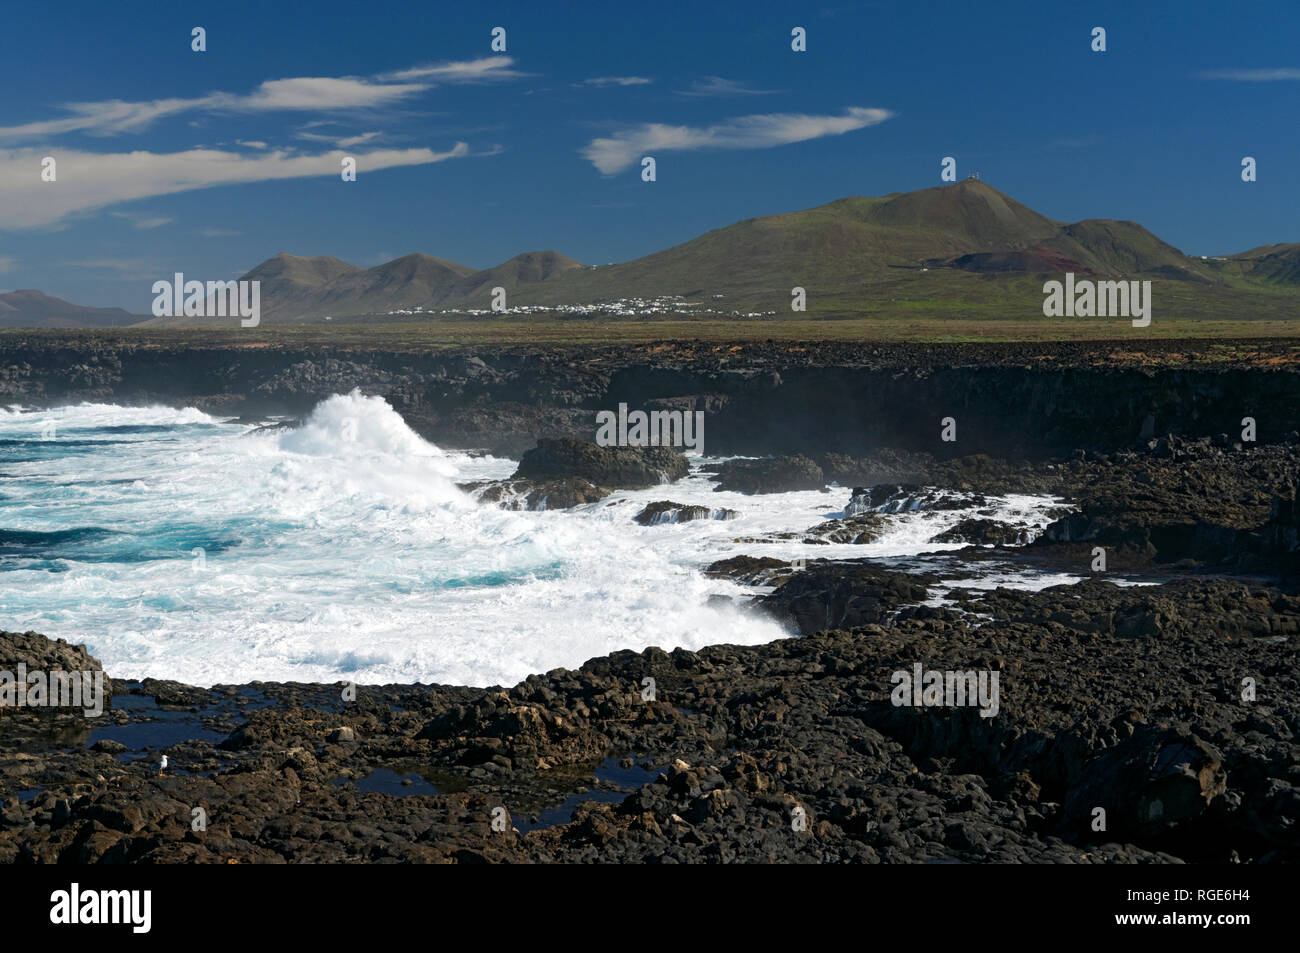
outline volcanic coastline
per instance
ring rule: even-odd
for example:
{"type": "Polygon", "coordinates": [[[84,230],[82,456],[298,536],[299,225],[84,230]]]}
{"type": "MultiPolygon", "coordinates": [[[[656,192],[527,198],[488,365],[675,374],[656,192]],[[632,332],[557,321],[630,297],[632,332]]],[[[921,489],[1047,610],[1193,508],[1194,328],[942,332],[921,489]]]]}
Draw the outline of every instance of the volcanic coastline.
{"type": "MultiPolygon", "coordinates": [[[[750,495],[822,488],[845,515],[807,530],[807,561],[745,555],[708,568],[761,590],[741,611],[772,615],[799,635],[762,645],[620,652],[505,686],[295,684],[187,686],[146,672],[107,671],[113,701],[98,718],[33,708],[0,708],[0,860],[8,862],[1173,862],[1293,862],[1300,857],[1299,523],[1294,492],[1300,475],[1300,349],[1283,341],[945,345],[668,343],[614,347],[412,349],[180,344],[70,335],[0,341],[0,395],[7,405],[168,404],[278,426],[329,396],[354,390],[386,399],[418,434],[438,444],[522,459],[508,498],[553,508],[594,502],[614,488],[651,483],[664,494],[644,523],[697,517],[672,499],[686,462],[665,447],[625,456],[592,444],[597,412],[619,407],[704,413],[707,453],[739,457],[713,469],[718,486],[750,495]],[[972,589],[933,604],[939,560],[902,570],[865,558],[819,559],[817,540],[867,541],[889,506],[941,506],[933,488],[964,495],[1021,493],[1059,496],[1063,507],[1042,533],[1026,541],[991,519],[962,521],[941,560],[945,578],[992,562],[1063,571],[1083,581],[1039,590],[972,589]],[[922,671],[999,673],[998,709],[896,704],[896,673],[922,671]]],[[[0,669],[101,670],[84,647],[31,632],[0,634],[0,669]]]]}

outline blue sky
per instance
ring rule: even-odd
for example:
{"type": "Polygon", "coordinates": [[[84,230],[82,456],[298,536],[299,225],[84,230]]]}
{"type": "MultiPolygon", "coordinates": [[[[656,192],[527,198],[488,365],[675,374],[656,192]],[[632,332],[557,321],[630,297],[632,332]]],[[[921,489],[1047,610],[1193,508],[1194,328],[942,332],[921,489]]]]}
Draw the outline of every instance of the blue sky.
{"type": "Polygon", "coordinates": [[[275,253],[329,254],[365,267],[415,251],[485,268],[521,252],[552,248],[589,264],[628,260],[751,216],[815,206],[850,194],[876,195],[937,185],[943,156],[1053,219],[1131,218],[1191,255],[1233,252],[1275,241],[1300,241],[1300,4],[999,2],[623,3],[142,3],[10,4],[0,21],[0,289],[35,288],[80,303],[149,311],[152,282],[180,270],[199,280],[235,277],[275,253]],[[338,156],[357,157],[358,181],[341,182],[338,156]],[[639,155],[656,156],[657,182],[641,182],[639,155]],[[1257,158],[1258,182],[1241,182],[1243,156],[1257,158]],[[57,160],[57,182],[40,182],[40,159],[57,160]],[[207,52],[190,51],[193,26],[207,29],[207,52]],[[789,49],[794,26],[807,29],[807,53],[789,49]],[[1107,29],[1107,52],[1089,49],[1095,25],[1107,29]],[[506,28],[506,52],[489,47],[496,26],[506,28]]]}

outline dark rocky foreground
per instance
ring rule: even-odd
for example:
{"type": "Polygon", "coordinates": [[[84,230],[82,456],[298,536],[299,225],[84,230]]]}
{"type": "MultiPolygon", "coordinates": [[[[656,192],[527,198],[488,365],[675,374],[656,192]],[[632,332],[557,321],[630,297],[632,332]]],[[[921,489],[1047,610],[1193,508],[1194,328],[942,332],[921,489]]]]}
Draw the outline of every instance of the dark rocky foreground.
{"type": "MultiPolygon", "coordinates": [[[[1296,653],[1300,600],[1271,587],[1197,577],[1139,590],[1095,581],[1034,594],[1004,590],[972,595],[956,608],[898,610],[917,598],[915,577],[815,563],[768,599],[772,612],[833,600],[846,579],[872,600],[858,624],[819,631],[759,647],[715,646],[699,652],[625,652],[526,680],[507,690],[411,686],[360,687],[354,703],[341,700],[342,686],[259,684],[203,690],[171,683],[115,680],[115,708],[99,720],[11,709],[0,734],[0,860],[11,862],[611,861],[1036,862],[1293,862],[1300,858],[1300,691],[1296,653]],[[894,707],[890,675],[920,663],[927,669],[999,671],[1000,703],[996,716],[982,719],[978,708],[894,707]],[[510,830],[492,830],[493,809],[507,809],[510,830]],[[206,811],[206,831],[192,830],[195,807],[206,811]],[[1093,830],[1097,807],[1105,810],[1105,832],[1093,830]],[[165,748],[171,764],[160,774],[156,755],[165,748]]],[[[73,650],[37,636],[0,636],[3,658],[73,650]]]]}
{"type": "MultiPolygon", "coordinates": [[[[200,689],[113,671],[114,707],[99,718],[0,708],[0,860],[148,862],[412,861],[1293,862],[1300,858],[1300,606],[1299,423],[1296,353],[1287,345],[1144,345],[1144,352],[1098,345],[713,347],[684,345],[576,352],[536,349],[427,355],[83,344],[54,350],[6,341],[0,390],[8,401],[179,400],[225,414],[305,413],[321,398],[356,387],[385,396],[421,432],[442,443],[521,455],[544,437],[592,439],[594,410],[633,405],[706,411],[708,452],[773,456],[718,465],[718,486],[754,494],[837,484],[844,515],[807,529],[807,568],[752,554],[714,565],[711,572],[774,588],[748,611],[774,613],[802,635],[760,647],[624,652],[503,688],[361,686],[345,701],[344,686],[257,684],[200,689]],[[996,559],[1090,577],[1039,593],[958,591],[933,605],[934,573],[815,559],[817,542],[869,542],[890,511],[953,505],[972,505],[988,494],[1051,493],[1063,499],[1054,523],[1029,544],[991,519],[969,519],[948,532],[970,548],[949,556],[946,570],[996,559]],[[976,707],[893,705],[893,674],[922,670],[997,673],[1000,696],[992,718],[976,707]],[[1123,587],[1088,569],[1100,547],[1115,570],[1158,585],[1123,587]],[[957,418],[957,441],[939,441],[941,417],[957,418]],[[1258,421],[1257,440],[1242,439],[1244,416],[1258,421]]],[[[685,472],[677,455],[600,452],[561,440],[533,449],[511,481],[481,489],[480,500],[553,507],[593,502],[615,486],[657,485],[685,472]]],[[[0,668],[96,668],[82,650],[31,633],[0,635],[0,668]]],[[[681,506],[668,485],[641,522],[727,517],[727,511],[681,506]]]]}

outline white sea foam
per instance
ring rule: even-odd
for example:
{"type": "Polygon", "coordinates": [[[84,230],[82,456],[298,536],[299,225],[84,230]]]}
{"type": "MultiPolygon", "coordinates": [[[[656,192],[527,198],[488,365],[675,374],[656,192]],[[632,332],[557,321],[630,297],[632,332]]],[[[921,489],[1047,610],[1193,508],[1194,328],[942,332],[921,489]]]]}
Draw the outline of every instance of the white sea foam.
{"type": "MultiPolygon", "coordinates": [[[[0,440],[25,440],[0,457],[0,529],[44,533],[79,531],[76,540],[7,547],[0,576],[0,626],[86,643],[112,675],[168,677],[196,684],[273,680],[501,684],[629,647],[696,648],[715,643],[757,644],[790,634],[775,622],[711,597],[746,595],[740,585],[701,574],[708,562],[740,553],[781,557],[896,556],[955,548],[926,542],[970,511],[899,514],[879,542],[867,545],[741,544],[734,538],[802,530],[842,512],[849,490],[753,496],[713,492],[713,483],[698,473],[670,486],[626,493],[567,512],[513,512],[475,502],[455,483],[509,476],[514,461],[444,451],[417,436],[384,400],[353,394],[330,397],[295,429],[276,431],[225,422],[192,409],[131,408],[86,404],[41,411],[0,411],[0,440]],[[739,518],[639,526],[632,519],[647,503],[662,499],[739,510],[739,518]],[[55,439],[40,440],[53,422],[55,439]]],[[[1041,528],[1048,499],[1010,496],[993,501],[999,518],[1041,528]]]]}
{"type": "Polygon", "coordinates": [[[60,434],[51,444],[28,444],[46,457],[6,464],[0,526],[41,532],[96,527],[114,532],[45,565],[5,558],[19,568],[0,574],[0,623],[88,644],[113,675],[149,674],[201,684],[266,679],[512,683],[528,675],[628,647],[696,648],[714,642],[758,643],[785,635],[776,623],[708,603],[711,595],[735,594],[735,585],[702,577],[694,565],[590,514],[514,513],[475,504],[451,479],[503,475],[510,462],[445,453],[416,436],[384,401],[355,394],[325,400],[301,426],[290,432],[257,432],[191,411],[114,409],[88,405],[20,415],[0,422],[0,438],[33,437],[53,418],[60,434]],[[59,446],[66,434],[127,425],[167,430],[114,434],[112,451],[59,446]]]}

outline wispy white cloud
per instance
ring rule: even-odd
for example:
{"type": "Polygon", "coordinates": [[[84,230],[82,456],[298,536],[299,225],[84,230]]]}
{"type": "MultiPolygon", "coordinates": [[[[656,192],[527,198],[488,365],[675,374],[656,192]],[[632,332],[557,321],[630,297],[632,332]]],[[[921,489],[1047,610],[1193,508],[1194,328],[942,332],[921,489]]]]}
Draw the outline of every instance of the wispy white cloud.
{"type": "Polygon", "coordinates": [[[1228,80],[1242,82],[1300,81],[1300,69],[1294,68],[1269,68],[1267,69],[1237,69],[1206,71],[1200,74],[1202,78],[1228,80]]]}
{"type": "Polygon", "coordinates": [[[512,70],[514,59],[508,56],[496,56],[467,61],[433,64],[382,74],[376,78],[387,81],[429,80],[448,83],[468,83],[491,82],[526,77],[532,74],[512,70]]]}
{"type": "Polygon", "coordinates": [[[129,258],[98,257],[62,262],[61,266],[113,272],[116,277],[109,280],[142,280],[155,276],[157,269],[156,264],[143,259],[129,258]]]}
{"type": "Polygon", "coordinates": [[[7,256],[0,256],[0,273],[8,273],[16,270],[17,262],[14,258],[7,256]]]}
{"type": "Polygon", "coordinates": [[[634,165],[643,155],[674,151],[755,149],[771,147],[841,134],[879,124],[895,115],[890,110],[876,108],[850,107],[842,115],[762,114],[737,117],[709,126],[698,127],[648,123],[635,126],[602,138],[593,139],[581,152],[602,174],[611,175],[634,165]]]}
{"type": "Polygon", "coordinates": [[[426,84],[416,83],[380,84],[370,79],[319,77],[301,77],[263,82],[251,95],[233,100],[226,108],[243,111],[326,110],[365,108],[386,105],[424,91],[430,87],[426,84]]]}
{"type": "Polygon", "coordinates": [[[252,140],[236,140],[237,144],[250,148],[264,150],[268,148],[268,144],[264,141],[252,140]]]}
{"type": "Polygon", "coordinates": [[[112,212],[111,216],[129,221],[134,228],[141,230],[148,230],[164,226],[173,222],[173,218],[164,216],[146,217],[126,212],[112,212]]]}
{"type": "Polygon", "coordinates": [[[650,84],[654,81],[650,78],[637,76],[609,76],[590,78],[571,85],[578,87],[602,87],[615,86],[626,87],[650,84]]]}
{"type": "Polygon", "coordinates": [[[340,148],[348,148],[368,142],[382,135],[378,130],[351,136],[337,136],[306,132],[300,132],[296,133],[297,138],[313,141],[330,143],[340,148]]]}
{"type": "Polygon", "coordinates": [[[240,235],[240,231],[236,230],[217,228],[205,228],[200,231],[201,236],[207,238],[232,237],[240,235]]]}
{"type": "Polygon", "coordinates": [[[341,148],[350,148],[371,141],[382,134],[377,131],[371,131],[354,136],[346,137],[338,140],[336,145],[341,148]]]}
{"type": "Polygon", "coordinates": [[[62,118],[32,122],[14,126],[0,127],[0,139],[46,138],[72,132],[108,135],[138,131],[161,119],[215,104],[224,97],[214,96],[194,99],[172,99],[143,102],[126,102],[119,100],[66,104],[61,108],[72,115],[62,118]]]}
{"type": "Polygon", "coordinates": [[[778,91],[772,90],[753,89],[741,82],[716,76],[707,76],[693,82],[689,89],[677,91],[679,95],[697,97],[737,97],[763,95],[768,95],[778,91]]]}
{"type": "MultiPolygon", "coordinates": [[[[57,182],[42,182],[39,173],[42,150],[0,150],[0,229],[17,229],[55,224],[69,215],[132,200],[226,185],[318,176],[339,177],[344,152],[336,150],[316,155],[300,155],[281,150],[254,155],[207,149],[165,154],[142,151],[108,154],[63,150],[58,151],[57,182]]],[[[469,155],[469,145],[460,141],[447,152],[435,152],[427,148],[384,150],[354,155],[359,175],[393,167],[429,164],[469,155]]]]}
{"type": "MultiPolygon", "coordinates": [[[[44,139],[74,131],[94,135],[114,135],[141,131],[160,119],[193,112],[337,111],[387,106],[428,90],[441,83],[499,80],[525,75],[509,69],[511,57],[489,57],[478,60],[425,67],[372,77],[300,77],[265,81],[246,95],[216,92],[200,97],[131,102],[118,100],[64,104],[60,109],[71,115],[0,128],[0,140],[44,139]],[[410,78],[423,82],[404,82],[410,78]]],[[[258,149],[255,141],[244,144],[258,149]]]]}

